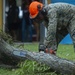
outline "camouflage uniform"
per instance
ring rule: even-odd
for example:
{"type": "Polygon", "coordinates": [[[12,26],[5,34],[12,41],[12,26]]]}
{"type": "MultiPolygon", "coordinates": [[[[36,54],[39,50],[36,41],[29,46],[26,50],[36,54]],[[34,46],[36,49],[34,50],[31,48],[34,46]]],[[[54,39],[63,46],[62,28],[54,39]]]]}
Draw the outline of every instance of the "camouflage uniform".
{"type": "Polygon", "coordinates": [[[63,38],[69,33],[70,33],[70,35],[73,41],[73,42],[75,46],[75,6],[67,3],[53,3],[55,4],[50,4],[44,7],[45,10],[46,8],[48,20],[47,29],[47,36],[44,42],[44,45],[53,50],[57,50],[58,45],[63,38]]]}

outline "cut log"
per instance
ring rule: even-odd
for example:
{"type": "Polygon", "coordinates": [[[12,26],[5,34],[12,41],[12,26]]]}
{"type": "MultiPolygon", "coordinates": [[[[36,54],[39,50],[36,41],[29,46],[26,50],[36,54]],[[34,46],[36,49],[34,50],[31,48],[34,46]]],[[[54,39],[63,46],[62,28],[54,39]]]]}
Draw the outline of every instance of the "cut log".
{"type": "Polygon", "coordinates": [[[25,61],[26,58],[24,53],[24,57],[23,54],[22,56],[23,50],[22,51],[13,47],[7,43],[2,39],[0,37],[0,64],[3,64],[8,65],[13,67],[17,67],[18,63],[20,63],[20,62],[25,61]],[[20,55],[18,54],[21,53],[20,55]]]}
{"type": "Polygon", "coordinates": [[[17,49],[8,44],[3,40],[0,38],[0,63],[2,63],[8,65],[16,66],[20,61],[23,61],[27,59],[36,61],[40,63],[40,62],[49,66],[50,66],[50,68],[57,72],[62,74],[65,75],[65,74],[70,75],[75,75],[75,62],[65,59],[63,59],[59,57],[55,56],[51,54],[43,53],[41,53],[37,52],[39,53],[33,52],[29,52],[31,51],[25,50],[17,49]]]}
{"type": "Polygon", "coordinates": [[[67,74],[65,75],[75,75],[75,62],[65,59],[63,59],[54,55],[45,53],[39,53],[31,52],[27,51],[27,56],[26,57],[31,60],[36,60],[34,61],[40,62],[49,66],[50,66],[50,68],[56,72],[62,74],[63,75],[67,74]]]}

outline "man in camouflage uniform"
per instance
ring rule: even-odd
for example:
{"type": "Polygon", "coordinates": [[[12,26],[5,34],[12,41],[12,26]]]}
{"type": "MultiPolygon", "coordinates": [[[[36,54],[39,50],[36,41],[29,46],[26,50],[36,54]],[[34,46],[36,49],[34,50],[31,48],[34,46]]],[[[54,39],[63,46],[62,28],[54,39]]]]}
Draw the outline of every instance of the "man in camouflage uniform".
{"type": "MultiPolygon", "coordinates": [[[[32,15],[31,11],[29,7],[30,15],[30,16],[32,19],[36,19],[34,20],[40,22],[37,20],[44,21],[47,28],[47,36],[44,42],[44,46],[46,47],[45,50],[46,54],[47,53],[55,54],[55,51],[57,51],[58,45],[63,38],[69,33],[70,33],[70,35],[73,41],[74,47],[75,49],[75,6],[71,4],[65,3],[52,3],[54,4],[50,4],[46,6],[43,6],[39,4],[39,6],[37,6],[37,8],[39,12],[37,16],[33,18],[32,16],[33,14],[32,15]]],[[[37,2],[33,2],[30,4],[35,3],[37,2]]]]}

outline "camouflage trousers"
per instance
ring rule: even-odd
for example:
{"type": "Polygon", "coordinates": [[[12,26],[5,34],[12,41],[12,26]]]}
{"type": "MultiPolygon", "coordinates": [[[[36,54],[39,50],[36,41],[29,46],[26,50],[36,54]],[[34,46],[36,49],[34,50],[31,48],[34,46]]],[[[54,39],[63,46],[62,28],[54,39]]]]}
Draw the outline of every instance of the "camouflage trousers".
{"type": "Polygon", "coordinates": [[[57,47],[58,45],[63,38],[69,33],[72,39],[74,47],[74,51],[75,49],[75,16],[73,16],[73,17],[70,21],[68,25],[60,30],[57,30],[56,36],[57,42],[57,47]]]}

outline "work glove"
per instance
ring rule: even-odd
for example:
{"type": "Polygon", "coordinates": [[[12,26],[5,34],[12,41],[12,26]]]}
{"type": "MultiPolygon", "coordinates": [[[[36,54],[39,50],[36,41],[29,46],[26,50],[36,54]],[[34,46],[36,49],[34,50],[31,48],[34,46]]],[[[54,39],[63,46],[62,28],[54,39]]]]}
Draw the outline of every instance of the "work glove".
{"type": "Polygon", "coordinates": [[[46,48],[47,47],[43,45],[39,45],[39,52],[43,51],[44,52],[46,48]]]}
{"type": "Polygon", "coordinates": [[[55,55],[56,55],[56,51],[49,48],[46,48],[45,51],[45,53],[49,53],[55,55]]]}
{"type": "Polygon", "coordinates": [[[56,55],[56,51],[46,47],[47,46],[41,45],[39,47],[39,52],[43,52],[56,55]]]}

